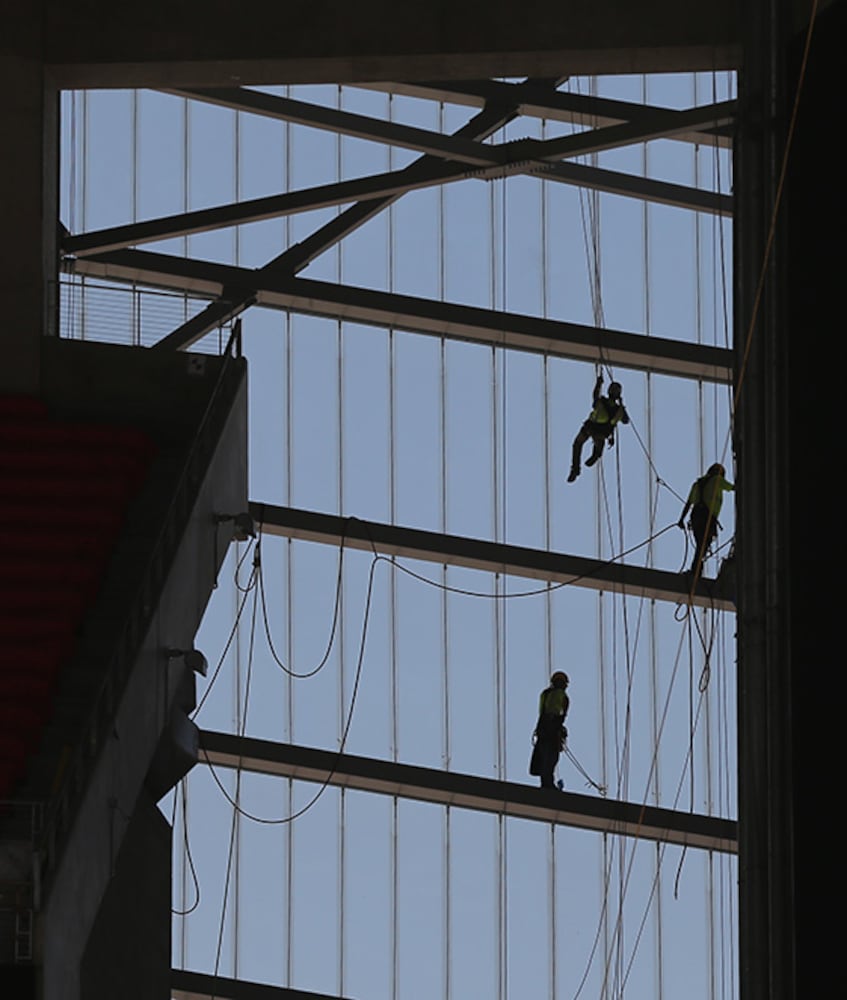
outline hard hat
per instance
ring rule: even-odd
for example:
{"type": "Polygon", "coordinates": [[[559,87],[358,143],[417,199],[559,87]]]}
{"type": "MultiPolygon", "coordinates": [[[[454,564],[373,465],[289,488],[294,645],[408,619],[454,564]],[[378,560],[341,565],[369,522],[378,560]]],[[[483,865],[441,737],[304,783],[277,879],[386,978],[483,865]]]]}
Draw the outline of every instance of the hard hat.
{"type": "Polygon", "coordinates": [[[725,473],[725,469],[723,465],[719,463],[715,463],[711,465],[707,471],[707,475],[719,475],[723,476],[725,473]]]}
{"type": "Polygon", "coordinates": [[[552,674],[550,679],[552,685],[557,686],[561,684],[565,686],[569,685],[569,679],[566,673],[562,671],[557,671],[552,674]]]}
{"type": "Polygon", "coordinates": [[[615,399],[620,398],[622,391],[622,385],[618,382],[612,381],[609,386],[608,393],[609,397],[615,399]]]}

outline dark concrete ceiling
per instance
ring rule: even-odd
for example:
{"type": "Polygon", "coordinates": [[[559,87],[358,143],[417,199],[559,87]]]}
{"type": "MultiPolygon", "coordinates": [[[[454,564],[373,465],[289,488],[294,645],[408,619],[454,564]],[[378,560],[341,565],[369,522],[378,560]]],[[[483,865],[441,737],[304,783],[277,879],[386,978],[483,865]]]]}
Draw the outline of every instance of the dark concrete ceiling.
{"type": "Polygon", "coordinates": [[[111,0],[42,0],[38,45],[60,86],[207,85],[254,83],[436,79],[572,73],[616,73],[726,68],[738,65],[739,5],[736,0],[717,0],[696,6],[672,0],[648,0],[638,3],[615,0],[574,0],[557,3],[539,0],[432,0],[425,4],[399,3],[395,0],[325,0],[321,3],[281,3],[277,0],[179,0],[147,0],[142,4],[121,4],[111,0]]]}

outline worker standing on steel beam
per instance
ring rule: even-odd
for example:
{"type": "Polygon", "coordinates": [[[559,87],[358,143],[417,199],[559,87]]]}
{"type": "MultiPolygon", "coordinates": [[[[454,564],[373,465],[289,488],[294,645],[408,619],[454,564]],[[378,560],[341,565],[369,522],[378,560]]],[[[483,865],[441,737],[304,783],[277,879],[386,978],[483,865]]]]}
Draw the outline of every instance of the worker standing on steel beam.
{"type": "Polygon", "coordinates": [[[534,746],[530,766],[530,774],[539,777],[541,787],[554,788],[553,774],[561,751],[564,747],[567,737],[567,730],[564,724],[569,708],[569,698],[566,692],[569,682],[568,676],[562,671],[557,671],[552,674],[549,687],[542,691],[539,700],[539,715],[533,736],[534,746]]]}
{"type": "Polygon", "coordinates": [[[614,430],[618,423],[629,424],[629,416],[621,400],[622,388],[619,382],[614,381],[610,383],[607,397],[601,394],[603,376],[599,373],[593,391],[593,409],[581,427],[573,443],[571,467],[567,482],[572,483],[579,476],[582,450],[584,445],[590,438],[593,442],[593,450],[585,464],[590,467],[595,464],[601,457],[605,444],[614,445],[614,430]]]}
{"type": "Polygon", "coordinates": [[[719,463],[715,463],[707,470],[706,474],[695,481],[690,491],[678,523],[679,527],[685,529],[685,517],[691,511],[690,525],[695,541],[695,551],[690,573],[697,574],[720,525],[718,518],[723,502],[723,492],[734,491],[734,485],[725,479],[725,467],[719,463]]]}

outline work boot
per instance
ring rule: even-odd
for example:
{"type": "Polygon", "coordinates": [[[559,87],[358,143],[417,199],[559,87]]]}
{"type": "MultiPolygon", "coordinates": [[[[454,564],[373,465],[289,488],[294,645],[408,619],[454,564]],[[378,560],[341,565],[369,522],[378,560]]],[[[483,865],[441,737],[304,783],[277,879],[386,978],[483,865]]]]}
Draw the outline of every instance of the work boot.
{"type": "Polygon", "coordinates": [[[577,466],[573,466],[570,471],[567,481],[568,483],[572,483],[576,480],[580,473],[580,468],[577,466]]]}

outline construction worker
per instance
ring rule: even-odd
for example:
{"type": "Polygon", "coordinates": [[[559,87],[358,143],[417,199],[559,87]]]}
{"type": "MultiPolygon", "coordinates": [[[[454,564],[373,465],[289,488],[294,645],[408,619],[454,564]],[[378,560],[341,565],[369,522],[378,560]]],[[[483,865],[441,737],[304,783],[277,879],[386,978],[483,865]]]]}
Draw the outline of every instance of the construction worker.
{"type": "Polygon", "coordinates": [[[539,777],[541,787],[554,788],[553,774],[561,751],[564,747],[567,736],[567,730],[564,725],[569,707],[569,698],[566,692],[569,682],[568,676],[562,671],[557,671],[552,674],[549,687],[542,691],[539,700],[539,714],[534,733],[534,745],[530,767],[530,773],[539,777]]]}
{"type": "Polygon", "coordinates": [[[721,463],[715,463],[709,467],[705,475],[696,480],[692,486],[678,523],[679,527],[685,529],[685,517],[691,511],[690,525],[695,539],[695,551],[690,573],[696,574],[701,563],[705,557],[720,525],[718,518],[723,502],[723,492],[734,491],[734,485],[725,479],[725,468],[721,463]]]}
{"type": "Polygon", "coordinates": [[[593,442],[593,450],[585,464],[590,467],[595,464],[601,457],[605,444],[614,445],[614,430],[618,423],[629,424],[629,416],[621,400],[622,387],[617,381],[610,382],[608,396],[601,395],[603,380],[602,374],[597,377],[593,392],[593,409],[574,440],[572,452],[572,463],[567,482],[573,483],[580,473],[581,456],[584,444],[591,438],[593,442]]]}

